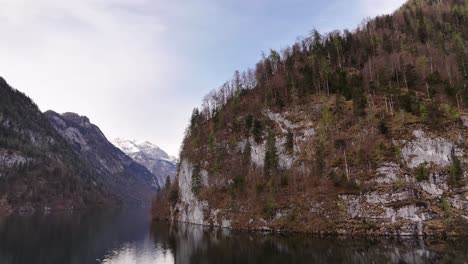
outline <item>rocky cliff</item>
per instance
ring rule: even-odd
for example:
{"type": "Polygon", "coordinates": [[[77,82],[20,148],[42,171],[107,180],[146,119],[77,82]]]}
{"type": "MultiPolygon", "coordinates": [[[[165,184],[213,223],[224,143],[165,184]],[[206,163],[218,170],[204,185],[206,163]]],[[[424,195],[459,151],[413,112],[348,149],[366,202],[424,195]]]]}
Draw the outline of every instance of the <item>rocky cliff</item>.
{"type": "Polygon", "coordinates": [[[114,207],[124,205],[149,203],[159,188],[158,179],[142,165],[137,163],[109,142],[99,128],[91,123],[88,118],[72,113],[58,114],[52,111],[42,113],[33,101],[21,92],[9,86],[4,79],[0,77],[0,213],[15,211],[42,211],[96,207],[114,207]]]}
{"type": "Polygon", "coordinates": [[[98,176],[109,190],[117,196],[125,203],[145,203],[149,202],[154,194],[159,188],[159,184],[156,177],[142,165],[134,161],[124,153],[109,142],[99,128],[90,122],[89,118],[73,113],[65,113],[61,115],[49,110],[45,115],[48,119],[54,128],[83,160],[92,165],[98,176]]]}
{"type": "Polygon", "coordinates": [[[54,129],[32,100],[20,92],[10,87],[3,78],[0,78],[0,213],[7,211],[18,210],[24,211],[79,208],[94,206],[109,206],[116,205],[118,201],[114,195],[105,187],[103,182],[89,164],[78,155],[54,129]]]}
{"type": "Polygon", "coordinates": [[[280,52],[273,50],[258,63],[254,70],[234,74],[234,78],[207,96],[203,108],[194,110],[182,149],[177,183],[162,192],[155,202],[154,218],[164,218],[167,214],[171,220],[222,227],[341,234],[415,235],[466,234],[468,226],[468,97],[466,65],[468,33],[467,29],[468,7],[466,1],[415,1],[411,0],[394,13],[367,21],[353,32],[333,32],[323,36],[318,31],[280,52]]]}
{"type": "MultiPolygon", "coordinates": [[[[236,189],[236,179],[221,179],[217,176],[210,175],[206,170],[197,168],[188,158],[182,160],[178,176],[178,188],[181,198],[172,209],[172,217],[178,221],[207,225],[266,230],[300,231],[318,233],[354,234],[411,235],[424,235],[448,233],[463,234],[468,226],[468,186],[465,181],[468,174],[464,171],[462,183],[457,185],[450,185],[452,153],[466,166],[467,162],[466,148],[468,128],[459,126],[444,134],[431,135],[421,129],[409,129],[406,140],[395,140],[395,146],[401,150],[399,159],[382,161],[363,178],[360,171],[351,165],[348,169],[354,186],[348,187],[345,179],[336,180],[330,175],[326,178],[308,181],[307,187],[298,183],[302,177],[309,177],[301,159],[301,148],[306,148],[312,141],[307,141],[297,144],[297,149],[292,155],[283,150],[278,150],[279,162],[285,169],[283,173],[288,173],[290,180],[273,195],[267,190],[258,190],[267,186],[257,185],[256,191],[243,193],[249,197],[232,196],[228,194],[236,189]],[[194,192],[193,183],[200,180],[200,186],[206,193],[194,192]],[[420,172],[421,164],[428,164],[428,172],[420,172]],[[290,191],[291,187],[303,189],[300,191],[290,191]]],[[[264,155],[266,142],[262,142],[259,146],[252,147],[249,162],[258,168],[263,169],[263,164],[255,164],[258,160],[257,155],[264,155]]],[[[238,156],[245,154],[245,143],[241,141],[227,150],[238,156]]],[[[348,157],[350,163],[357,158],[355,153],[350,153],[348,157]]],[[[283,135],[279,134],[275,139],[280,143],[283,135]]],[[[372,133],[365,136],[373,137],[372,133]]]]}

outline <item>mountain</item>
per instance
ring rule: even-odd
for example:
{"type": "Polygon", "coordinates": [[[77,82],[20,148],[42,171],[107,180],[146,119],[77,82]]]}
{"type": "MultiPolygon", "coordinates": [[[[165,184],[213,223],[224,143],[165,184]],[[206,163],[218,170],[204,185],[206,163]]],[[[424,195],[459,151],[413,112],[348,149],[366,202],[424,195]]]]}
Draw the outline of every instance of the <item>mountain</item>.
{"type": "Polygon", "coordinates": [[[24,94],[8,85],[4,79],[0,77],[0,213],[15,211],[28,211],[100,207],[112,207],[124,205],[139,205],[150,202],[152,197],[160,188],[156,177],[143,166],[137,163],[120,150],[109,143],[99,128],[91,123],[88,118],[72,113],[58,114],[52,111],[42,113],[34,102],[24,94]]]}
{"type": "Polygon", "coordinates": [[[160,192],[153,208],[154,218],[167,218],[177,221],[234,228],[307,232],[323,234],[432,235],[459,235],[468,232],[468,41],[468,2],[461,0],[410,0],[394,13],[366,21],[353,31],[336,31],[323,35],[316,31],[280,52],[272,50],[257,63],[254,69],[235,73],[233,79],[208,94],[201,109],[194,109],[182,148],[177,182],[160,192]]]}
{"type": "Polygon", "coordinates": [[[104,183],[90,165],[78,155],[54,129],[47,119],[40,111],[35,103],[21,92],[10,87],[4,79],[0,77],[0,213],[13,210],[30,211],[37,209],[47,210],[51,208],[57,209],[80,208],[95,206],[110,206],[116,204],[116,198],[106,187],[104,183]]]}
{"type": "Polygon", "coordinates": [[[152,173],[157,177],[160,186],[164,186],[168,176],[172,182],[175,178],[177,167],[177,159],[168,155],[168,154],[157,146],[147,141],[141,142],[133,140],[128,140],[117,138],[112,141],[113,144],[120,149],[138,163],[143,165],[152,173]]]}
{"type": "Polygon", "coordinates": [[[90,164],[107,188],[113,191],[120,199],[126,203],[144,203],[151,200],[152,195],[159,189],[159,185],[155,176],[143,166],[134,161],[123,152],[110,143],[98,127],[91,123],[87,117],[79,115],[75,113],[65,113],[61,115],[52,111],[48,111],[44,113],[54,128],[83,160],[90,164]]]}

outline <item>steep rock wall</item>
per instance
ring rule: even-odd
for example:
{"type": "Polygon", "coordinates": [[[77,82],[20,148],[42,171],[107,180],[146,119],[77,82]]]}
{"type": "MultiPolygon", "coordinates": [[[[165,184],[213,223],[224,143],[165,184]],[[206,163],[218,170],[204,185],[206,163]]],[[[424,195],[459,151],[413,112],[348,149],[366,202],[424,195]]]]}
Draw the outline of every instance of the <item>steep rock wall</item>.
{"type": "MultiPolygon", "coordinates": [[[[463,219],[468,226],[468,185],[452,186],[448,184],[449,175],[445,169],[439,172],[431,172],[427,180],[417,181],[412,170],[422,164],[427,164],[444,169],[448,167],[451,163],[450,157],[453,151],[462,162],[466,163],[464,150],[457,147],[457,142],[441,137],[432,137],[422,130],[413,130],[411,140],[404,140],[397,142],[402,151],[402,163],[394,162],[384,163],[375,170],[375,177],[367,183],[362,183],[366,187],[358,194],[340,194],[333,201],[334,207],[324,201],[311,201],[309,212],[316,217],[329,220],[333,218],[333,224],[327,225],[325,230],[320,228],[307,231],[343,234],[359,233],[389,235],[429,235],[447,232],[447,214],[463,219]]],[[[275,209],[274,216],[269,219],[258,217],[243,206],[245,213],[252,216],[247,221],[234,214],[227,208],[215,208],[206,200],[199,200],[192,190],[192,179],[194,167],[187,159],[183,159],[179,170],[178,181],[181,197],[180,201],[175,208],[174,220],[198,224],[234,228],[247,228],[265,230],[284,230],[276,224],[288,219],[294,210],[294,204],[287,208],[275,209]]],[[[256,143],[252,137],[236,144],[236,150],[244,152],[248,140],[251,146],[251,163],[262,168],[265,155],[265,143],[256,143]]],[[[285,140],[279,135],[276,139],[280,164],[283,169],[290,169],[296,156],[304,146],[298,144],[294,155],[287,154],[283,146],[285,140]]],[[[201,170],[203,186],[209,188],[209,176],[207,171],[201,170]]],[[[465,171],[464,177],[468,176],[465,171]]]]}

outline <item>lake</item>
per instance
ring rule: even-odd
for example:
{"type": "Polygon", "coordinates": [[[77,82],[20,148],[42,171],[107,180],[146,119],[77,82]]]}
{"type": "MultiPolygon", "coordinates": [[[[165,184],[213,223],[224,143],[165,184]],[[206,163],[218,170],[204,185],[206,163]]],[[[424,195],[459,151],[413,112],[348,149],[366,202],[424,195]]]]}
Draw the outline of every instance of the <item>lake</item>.
{"type": "Polygon", "coordinates": [[[59,264],[68,263],[136,263],[140,264],[155,263],[371,263],[468,263],[468,241],[463,239],[452,240],[392,239],[315,238],[304,235],[277,235],[213,229],[193,225],[181,224],[151,223],[148,210],[140,209],[130,210],[52,213],[47,215],[14,215],[0,219],[0,264],[17,263],[59,264]]]}

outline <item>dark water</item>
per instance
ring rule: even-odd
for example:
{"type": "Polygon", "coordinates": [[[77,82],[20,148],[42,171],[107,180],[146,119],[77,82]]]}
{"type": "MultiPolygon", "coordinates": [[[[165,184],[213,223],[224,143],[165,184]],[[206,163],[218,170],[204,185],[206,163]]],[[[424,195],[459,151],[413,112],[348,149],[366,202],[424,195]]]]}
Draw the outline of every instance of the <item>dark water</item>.
{"type": "Polygon", "coordinates": [[[121,211],[77,213],[65,213],[44,215],[22,216],[15,215],[0,220],[0,263],[45,263],[49,264],[60,263],[136,263],[140,264],[155,263],[336,263],[468,263],[468,240],[445,241],[441,240],[397,239],[374,239],[370,240],[333,238],[327,239],[312,238],[304,235],[271,235],[255,233],[236,232],[225,230],[214,230],[198,226],[179,224],[170,226],[164,223],[150,224],[148,213],[144,210],[127,210],[121,211]]]}

